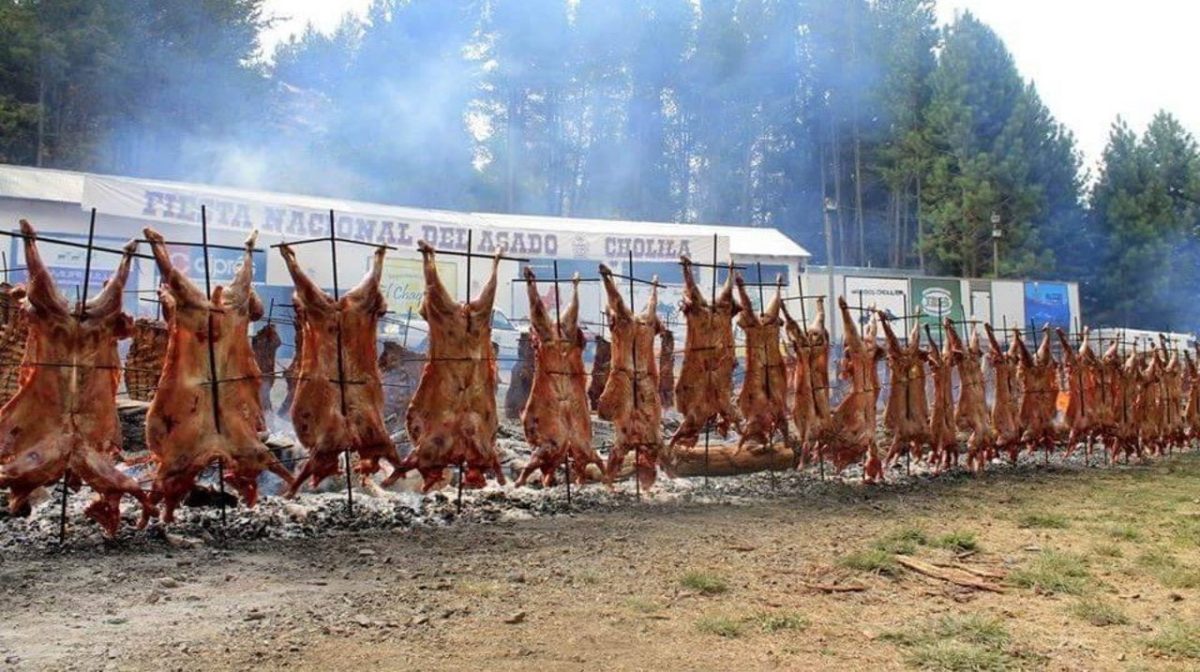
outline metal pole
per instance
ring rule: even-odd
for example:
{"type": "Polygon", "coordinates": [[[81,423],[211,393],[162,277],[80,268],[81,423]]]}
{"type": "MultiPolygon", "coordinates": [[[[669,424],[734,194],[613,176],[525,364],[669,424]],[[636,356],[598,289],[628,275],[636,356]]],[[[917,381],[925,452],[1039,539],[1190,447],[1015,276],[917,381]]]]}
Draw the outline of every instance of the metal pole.
{"type": "MultiPolygon", "coordinates": [[[[714,324],[716,315],[716,306],[715,308],[718,267],[718,235],[714,233],[713,238],[710,301],[710,327],[715,328],[714,324]]],[[[705,428],[704,471],[704,485],[707,490],[709,486],[710,456],[710,436],[713,422],[711,417],[706,421],[705,428]]],[[[711,366],[707,371],[708,383],[712,387],[711,372],[711,366]]],[[[734,269],[730,268],[727,272],[732,273],[734,269]]]]}
{"type": "MultiPolygon", "coordinates": [[[[826,247],[826,257],[828,280],[828,287],[827,298],[832,304],[835,297],[834,262],[833,256],[834,252],[832,224],[830,217],[830,213],[836,209],[836,204],[826,197],[823,204],[824,224],[826,247]]],[[[837,320],[831,320],[831,326],[836,326],[837,320]]]]}
{"type": "MultiPolygon", "coordinates": [[[[637,411],[639,404],[637,368],[637,323],[635,318],[632,322],[631,353],[631,379],[633,403],[635,412],[637,411]]],[[[628,253],[628,275],[630,307],[631,314],[634,309],[634,267],[632,248],[628,253]]],[[[639,471],[640,465],[640,443],[636,443],[634,447],[635,455],[635,464],[634,473],[636,498],[640,501],[640,475],[639,471]]]]}
{"type": "MultiPolygon", "coordinates": [[[[556,258],[552,262],[555,303],[556,338],[565,339],[565,335],[562,330],[561,319],[561,298],[560,294],[558,262],[556,258]]],[[[569,464],[570,454],[568,449],[565,454],[564,467],[566,471],[566,490],[568,507],[571,503],[571,474],[569,464]]]]}
{"type": "MultiPolygon", "coordinates": [[[[346,387],[343,346],[342,321],[342,314],[338,303],[340,299],[337,258],[337,242],[334,209],[329,209],[329,238],[333,279],[333,297],[336,308],[337,329],[335,334],[340,407],[343,422],[345,422],[348,411],[346,396],[346,387]]],[[[344,454],[344,466],[346,474],[347,514],[353,515],[352,470],[350,452],[350,446],[346,446],[344,454]]]]}
{"type": "MultiPolygon", "coordinates": [[[[468,233],[466,261],[466,282],[464,303],[469,304],[471,299],[471,285],[473,258],[473,230],[468,228],[468,233]]],[[[465,468],[465,461],[460,461],[458,466],[459,474],[456,498],[456,513],[461,515],[464,486],[465,468]]],[[[468,329],[470,326],[470,314],[468,310],[468,329]]]]}
{"type": "MultiPolygon", "coordinates": [[[[208,336],[207,340],[211,389],[211,401],[214,420],[214,428],[218,435],[222,433],[221,417],[219,402],[219,379],[216,362],[214,338],[215,334],[213,313],[210,306],[207,316],[208,336]]],[[[211,270],[209,256],[206,205],[201,205],[202,241],[201,247],[204,261],[206,297],[211,302],[212,291],[211,286],[211,270]]],[[[224,531],[227,521],[223,459],[219,459],[217,463],[222,529],[224,531]]]]}
{"type": "MultiPolygon", "coordinates": [[[[809,343],[804,354],[809,371],[809,382],[813,408],[813,418],[817,418],[818,405],[816,396],[818,392],[814,381],[811,355],[813,346],[809,343]]],[[[803,282],[803,274],[798,274],[797,278],[798,282],[799,301],[802,319],[802,325],[807,342],[807,321],[803,282]]],[[[825,481],[825,469],[823,453],[818,447],[818,458],[819,476],[821,480],[825,481]]]]}
{"type": "Polygon", "coordinates": [[[412,314],[412,306],[409,305],[407,312],[404,331],[402,337],[402,347],[406,349],[412,314]]]}

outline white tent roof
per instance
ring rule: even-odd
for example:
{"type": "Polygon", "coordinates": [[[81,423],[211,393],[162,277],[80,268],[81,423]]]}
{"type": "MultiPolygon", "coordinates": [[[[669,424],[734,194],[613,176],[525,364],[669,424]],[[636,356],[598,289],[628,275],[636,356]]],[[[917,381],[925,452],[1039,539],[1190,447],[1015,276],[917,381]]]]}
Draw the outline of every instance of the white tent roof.
{"type": "MultiPolygon", "coordinates": [[[[236,188],[165,181],[136,179],[137,182],[171,188],[192,188],[241,200],[286,204],[320,210],[329,209],[392,215],[399,219],[460,224],[466,226],[474,224],[575,232],[591,232],[607,230],[630,235],[659,235],[724,236],[730,239],[730,251],[732,255],[807,259],[811,253],[775,228],[575,218],[512,214],[472,213],[404,207],[306,195],[256,191],[236,188]]],[[[81,204],[87,173],[24,167],[0,164],[0,197],[81,204]]]]}

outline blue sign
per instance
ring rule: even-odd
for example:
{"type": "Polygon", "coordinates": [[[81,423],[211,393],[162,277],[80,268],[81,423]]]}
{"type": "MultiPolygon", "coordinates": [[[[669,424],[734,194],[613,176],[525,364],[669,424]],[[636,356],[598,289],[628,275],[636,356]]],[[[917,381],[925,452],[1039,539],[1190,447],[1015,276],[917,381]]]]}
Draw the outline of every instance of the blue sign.
{"type": "Polygon", "coordinates": [[[1067,284],[1055,282],[1026,282],[1024,286],[1024,303],[1026,320],[1031,322],[1038,328],[1047,323],[1052,327],[1059,327],[1069,331],[1071,327],[1071,315],[1069,301],[1069,289],[1067,284]]]}
{"type": "MultiPolygon", "coordinates": [[[[210,248],[208,253],[209,257],[209,268],[212,285],[227,284],[232,281],[243,263],[244,251],[220,248],[210,248]]],[[[202,248],[192,246],[172,245],[168,243],[167,247],[172,265],[193,281],[202,283],[205,278],[205,262],[202,248]]],[[[266,260],[264,251],[255,251],[252,283],[264,283],[266,279],[266,260]]]]}

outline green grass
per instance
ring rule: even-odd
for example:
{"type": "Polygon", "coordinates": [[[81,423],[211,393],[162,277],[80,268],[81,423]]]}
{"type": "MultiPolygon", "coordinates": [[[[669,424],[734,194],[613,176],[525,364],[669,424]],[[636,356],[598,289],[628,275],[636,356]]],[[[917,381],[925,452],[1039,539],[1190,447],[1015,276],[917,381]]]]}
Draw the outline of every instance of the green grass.
{"type": "Polygon", "coordinates": [[[1082,595],[1092,587],[1092,581],[1084,559],[1077,555],[1049,550],[1040,553],[1025,565],[1012,572],[1009,576],[1009,581],[1016,586],[1033,590],[1040,593],[1058,593],[1074,595],[1082,595]]]}
{"type": "Polygon", "coordinates": [[[975,551],[979,550],[979,544],[976,536],[973,532],[965,531],[955,531],[939,536],[934,540],[933,545],[942,548],[956,552],[975,551]]]}
{"type": "Polygon", "coordinates": [[[914,555],[919,547],[928,543],[928,539],[924,532],[917,528],[907,528],[882,537],[873,544],[874,549],[891,554],[914,555]]]}
{"type": "Polygon", "coordinates": [[[696,624],[697,629],[702,633],[714,635],[726,638],[738,638],[743,632],[743,625],[741,621],[727,617],[721,616],[713,616],[699,619],[696,624]]]}
{"type": "Polygon", "coordinates": [[[1151,569],[1160,569],[1176,567],[1178,562],[1174,555],[1160,548],[1155,548],[1144,552],[1137,557],[1135,561],[1139,566],[1151,569]]]}
{"type": "Polygon", "coordinates": [[[1091,553],[1099,557],[1110,558],[1121,558],[1124,554],[1121,548],[1113,544],[1101,543],[1091,546],[1091,553]]]}
{"type": "Polygon", "coordinates": [[[728,584],[722,577],[704,572],[692,571],[684,575],[680,580],[680,584],[684,587],[700,593],[704,595],[716,595],[726,593],[729,588],[728,584]]]}
{"type": "Polygon", "coordinates": [[[1020,517],[1018,523],[1021,528],[1034,529],[1064,529],[1068,528],[1070,524],[1067,517],[1056,513],[1041,513],[1035,512],[1025,514],[1020,517]]]}
{"type": "Polygon", "coordinates": [[[1179,658],[1200,659],[1200,626],[1174,621],[1167,624],[1154,636],[1145,640],[1146,647],[1159,654],[1170,657],[1179,658]]]}
{"type": "Polygon", "coordinates": [[[782,631],[794,631],[806,629],[809,625],[809,620],[794,612],[770,612],[756,615],[749,620],[759,631],[770,634],[782,631]]]}
{"type": "Polygon", "coordinates": [[[1116,625],[1124,625],[1130,622],[1128,616],[1117,606],[1108,601],[1098,598],[1084,598],[1072,605],[1070,610],[1073,615],[1094,626],[1101,627],[1116,625]]]}
{"type": "Polygon", "coordinates": [[[851,570],[889,575],[895,575],[898,571],[898,567],[892,554],[884,550],[873,548],[868,550],[858,551],[842,557],[839,561],[840,565],[851,570]]]}
{"type": "Polygon", "coordinates": [[[1122,541],[1139,541],[1142,537],[1141,531],[1131,525],[1119,525],[1107,528],[1107,533],[1111,538],[1122,541]]]}
{"type": "Polygon", "coordinates": [[[947,616],[938,621],[910,632],[889,634],[882,637],[908,649],[905,660],[909,665],[920,669],[944,672],[1002,672],[1021,668],[1019,659],[1007,650],[1012,638],[1000,620],[978,615],[947,616]]]}

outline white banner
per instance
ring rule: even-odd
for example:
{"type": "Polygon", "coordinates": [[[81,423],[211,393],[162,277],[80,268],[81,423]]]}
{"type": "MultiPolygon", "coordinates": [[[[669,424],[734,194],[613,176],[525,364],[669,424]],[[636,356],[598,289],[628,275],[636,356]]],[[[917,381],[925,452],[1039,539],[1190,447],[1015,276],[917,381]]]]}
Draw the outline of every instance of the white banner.
{"type": "MultiPolygon", "coordinates": [[[[206,208],[208,224],[214,230],[246,232],[255,229],[270,242],[326,237],[330,232],[330,208],[334,211],[335,234],[340,238],[394,246],[403,250],[415,250],[417,241],[423,239],[443,251],[467,251],[470,231],[472,252],[489,256],[499,249],[519,258],[574,259],[617,262],[628,259],[630,252],[635,260],[676,262],[681,254],[697,259],[713,258],[713,236],[682,236],[621,234],[617,222],[610,230],[582,233],[497,225],[483,222],[471,214],[429,211],[280,194],[259,193],[233,189],[87,175],[85,179],[82,202],[84,211],[95,207],[99,213],[177,225],[199,224],[202,204],[206,208]]],[[[717,259],[729,258],[729,238],[717,238],[717,259]]]]}

